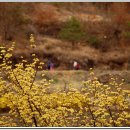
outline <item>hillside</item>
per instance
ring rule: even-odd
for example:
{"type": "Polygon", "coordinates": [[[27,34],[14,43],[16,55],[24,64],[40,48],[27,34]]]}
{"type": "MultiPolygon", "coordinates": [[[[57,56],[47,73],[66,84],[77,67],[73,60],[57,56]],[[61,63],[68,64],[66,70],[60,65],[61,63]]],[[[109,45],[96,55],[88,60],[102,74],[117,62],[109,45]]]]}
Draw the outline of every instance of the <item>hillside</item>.
{"type": "MultiPolygon", "coordinates": [[[[31,53],[35,52],[40,59],[47,63],[48,59],[52,61],[57,69],[72,69],[72,65],[75,60],[79,62],[82,69],[87,70],[92,67],[103,69],[129,69],[129,60],[130,56],[129,52],[130,48],[129,43],[130,36],[129,35],[129,22],[130,18],[129,13],[129,3],[71,3],[60,3],[33,3],[29,4],[27,3],[23,3],[20,5],[15,4],[5,3],[1,4],[1,9],[0,17],[2,18],[7,17],[7,20],[1,21],[0,25],[2,26],[0,34],[1,36],[1,43],[4,43],[8,46],[10,46],[12,41],[16,41],[16,49],[14,52],[13,60],[14,64],[18,62],[21,55],[25,55],[23,56],[30,61],[30,57],[31,53]],[[64,28],[67,22],[71,22],[71,18],[74,18],[78,20],[79,27],[81,27],[81,30],[84,34],[84,38],[80,37],[77,40],[77,36],[80,34],[69,35],[68,39],[61,38],[59,34],[64,28]],[[34,34],[37,47],[32,50],[29,47],[29,38],[30,34],[34,34]],[[13,11],[18,11],[17,16],[13,16],[13,11]],[[6,15],[10,9],[12,15],[6,15]],[[6,16],[2,15],[2,11],[5,12],[5,15],[6,16]],[[12,16],[16,20],[14,21],[12,20],[12,16]],[[9,7],[8,10],[3,6],[9,7]],[[8,24],[8,20],[12,21],[8,24]],[[121,12],[119,15],[119,10],[121,12]]],[[[46,63],[44,68],[46,69],[46,63]]]]}

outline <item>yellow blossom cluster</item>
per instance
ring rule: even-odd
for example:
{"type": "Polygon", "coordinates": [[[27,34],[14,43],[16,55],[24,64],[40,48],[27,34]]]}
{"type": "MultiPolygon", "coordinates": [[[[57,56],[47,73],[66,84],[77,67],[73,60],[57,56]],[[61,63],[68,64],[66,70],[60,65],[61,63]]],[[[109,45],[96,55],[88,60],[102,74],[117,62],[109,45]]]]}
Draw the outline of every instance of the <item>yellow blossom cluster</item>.
{"type": "Polygon", "coordinates": [[[32,33],[30,36],[30,45],[33,49],[34,48],[36,47],[34,35],[32,33]]]}
{"type": "Polygon", "coordinates": [[[123,82],[117,82],[115,78],[111,78],[110,82],[107,84],[100,83],[98,79],[94,74],[92,69],[90,69],[90,78],[82,82],[83,86],[80,90],[73,87],[73,85],[69,85],[68,91],[52,92],[50,90],[50,86],[53,82],[53,80],[48,80],[44,79],[44,74],[41,75],[42,81],[36,81],[37,73],[36,65],[39,64],[39,67],[41,70],[44,63],[39,61],[35,54],[32,54],[33,62],[29,63],[25,60],[18,63],[13,66],[11,61],[12,53],[14,47],[14,43],[11,48],[7,49],[4,47],[0,47],[0,54],[2,61],[0,64],[0,85],[1,101],[3,105],[5,101],[7,105],[10,109],[9,116],[0,117],[0,126],[6,126],[45,127],[79,127],[108,127],[115,126],[113,127],[122,126],[130,126],[130,111],[129,113],[130,106],[129,99],[130,95],[129,91],[123,89],[123,82]]]}

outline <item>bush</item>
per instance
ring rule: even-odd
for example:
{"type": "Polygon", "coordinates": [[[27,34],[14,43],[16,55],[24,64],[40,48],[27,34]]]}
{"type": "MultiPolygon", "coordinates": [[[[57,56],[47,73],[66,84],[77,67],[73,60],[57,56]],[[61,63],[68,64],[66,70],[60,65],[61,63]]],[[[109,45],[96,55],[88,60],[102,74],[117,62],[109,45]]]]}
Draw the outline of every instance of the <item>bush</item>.
{"type": "Polygon", "coordinates": [[[99,40],[100,39],[95,36],[90,36],[88,39],[89,45],[94,46],[92,47],[98,48],[100,45],[101,41],[99,40]]]}
{"type": "Polygon", "coordinates": [[[72,17],[71,19],[66,22],[64,26],[59,33],[59,37],[62,39],[67,40],[71,42],[72,42],[73,45],[76,43],[85,39],[86,33],[85,33],[81,24],[75,17],[72,17]]]}
{"type": "MultiPolygon", "coordinates": [[[[49,80],[49,81],[44,78],[40,81],[35,80],[37,75],[36,64],[39,63],[39,67],[37,67],[42,69],[43,63],[39,61],[35,54],[32,54],[33,63],[29,63],[24,59],[13,68],[10,59],[12,56],[11,54],[14,48],[14,43],[12,47],[6,50],[3,47],[0,54],[4,56],[2,65],[0,63],[0,72],[8,77],[8,81],[1,77],[0,80],[0,91],[2,97],[8,100],[8,105],[10,108],[10,114],[11,118],[4,116],[0,118],[0,126],[12,126],[41,127],[65,127],[69,126],[74,127],[76,126],[81,127],[108,127],[115,126],[113,127],[122,126],[130,126],[130,111],[129,113],[130,105],[129,100],[130,96],[129,91],[123,89],[123,81],[117,82],[115,78],[111,78],[109,84],[104,84],[98,81],[98,78],[96,78],[91,68],[90,73],[90,77],[88,80],[81,83],[82,88],[80,90],[74,89],[70,83],[69,87],[63,91],[51,92],[50,94],[49,88],[53,81],[54,80],[49,80]]],[[[43,78],[44,74],[41,75],[43,78]]]]}
{"type": "Polygon", "coordinates": [[[127,39],[129,39],[130,37],[130,22],[128,22],[125,27],[124,32],[123,30],[122,36],[126,38],[127,39]]]}
{"type": "Polygon", "coordinates": [[[130,38],[130,32],[128,31],[127,31],[122,34],[125,38],[130,38]]]}

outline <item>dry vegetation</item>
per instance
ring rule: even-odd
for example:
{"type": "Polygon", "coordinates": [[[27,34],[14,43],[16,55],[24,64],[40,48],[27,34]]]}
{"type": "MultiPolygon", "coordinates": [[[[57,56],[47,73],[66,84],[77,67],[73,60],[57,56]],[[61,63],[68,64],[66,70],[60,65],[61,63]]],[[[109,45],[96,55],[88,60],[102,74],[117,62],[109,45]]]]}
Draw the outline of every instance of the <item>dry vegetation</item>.
{"type": "MultiPolygon", "coordinates": [[[[37,42],[37,48],[35,51],[38,56],[46,63],[48,59],[53,60],[56,68],[63,69],[71,69],[72,67],[73,60],[77,60],[81,65],[81,69],[88,69],[92,67],[107,69],[129,69],[129,57],[130,59],[129,50],[130,27],[129,25],[130,17],[129,13],[130,9],[129,3],[71,3],[55,3],[1,3],[0,6],[0,17],[1,19],[0,24],[1,28],[0,33],[0,37],[1,43],[5,43],[8,47],[12,41],[18,42],[14,54],[14,63],[19,61],[19,57],[22,53],[27,59],[30,59],[30,55],[32,50],[28,49],[28,41],[30,34],[34,34],[37,42]],[[81,34],[69,34],[66,30],[65,34],[66,32],[70,36],[65,39],[59,38],[59,33],[63,30],[66,24],[73,17],[78,19],[78,24],[83,26],[80,29],[80,33],[84,33],[84,40],[81,34]],[[78,41],[76,39],[78,35],[78,41]],[[74,39],[72,42],[72,38],[74,39]]],[[[76,32],[73,25],[67,27],[73,29],[73,32],[76,32]]]]}
{"type": "Polygon", "coordinates": [[[0,44],[0,126],[6,126],[45,127],[109,127],[115,127],[130,126],[130,72],[123,69],[129,69],[130,48],[129,43],[130,34],[129,7],[129,3],[73,3],[12,3],[1,3],[0,6],[0,35],[1,39],[0,44]],[[72,70],[73,61],[79,61],[82,70],[72,70]],[[49,59],[54,63],[55,69],[51,69],[50,71],[45,71],[49,59]],[[116,70],[118,69],[123,70],[123,71],[116,70]]]}

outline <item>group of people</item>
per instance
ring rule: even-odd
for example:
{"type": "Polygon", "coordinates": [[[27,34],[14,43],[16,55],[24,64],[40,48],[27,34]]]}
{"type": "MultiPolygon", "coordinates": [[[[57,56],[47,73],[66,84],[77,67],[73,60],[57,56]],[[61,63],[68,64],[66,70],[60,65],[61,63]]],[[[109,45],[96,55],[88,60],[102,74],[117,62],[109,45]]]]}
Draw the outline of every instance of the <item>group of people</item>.
{"type": "MultiPolygon", "coordinates": [[[[75,70],[79,70],[80,68],[80,64],[76,61],[74,61],[73,64],[73,69],[75,70]]],[[[54,63],[50,61],[48,61],[48,67],[47,65],[48,70],[53,70],[54,68],[54,63]]]]}

